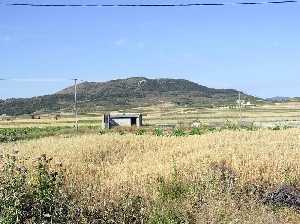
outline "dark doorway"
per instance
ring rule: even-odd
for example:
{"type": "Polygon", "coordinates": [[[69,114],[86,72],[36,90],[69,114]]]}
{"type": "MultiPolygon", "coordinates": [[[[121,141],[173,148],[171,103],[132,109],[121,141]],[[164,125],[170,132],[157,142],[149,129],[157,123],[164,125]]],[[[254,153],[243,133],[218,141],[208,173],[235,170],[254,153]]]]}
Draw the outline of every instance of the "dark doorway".
{"type": "Polygon", "coordinates": [[[132,126],[136,126],[137,122],[137,118],[131,118],[131,124],[132,126]]]}

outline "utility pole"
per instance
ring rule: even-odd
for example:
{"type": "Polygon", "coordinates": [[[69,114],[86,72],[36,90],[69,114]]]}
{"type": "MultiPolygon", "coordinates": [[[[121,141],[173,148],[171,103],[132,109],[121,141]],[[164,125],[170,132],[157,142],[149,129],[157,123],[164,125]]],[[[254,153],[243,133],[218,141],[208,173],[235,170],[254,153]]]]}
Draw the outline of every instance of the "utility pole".
{"type": "Polygon", "coordinates": [[[241,108],[242,110],[241,105],[241,93],[239,90],[239,122],[241,127],[242,117],[242,113],[241,108]]]}
{"type": "Polygon", "coordinates": [[[77,132],[78,130],[78,118],[77,103],[77,83],[78,79],[75,78],[74,81],[74,104],[75,102],[74,108],[75,112],[74,110],[75,116],[75,127],[77,132]]]}

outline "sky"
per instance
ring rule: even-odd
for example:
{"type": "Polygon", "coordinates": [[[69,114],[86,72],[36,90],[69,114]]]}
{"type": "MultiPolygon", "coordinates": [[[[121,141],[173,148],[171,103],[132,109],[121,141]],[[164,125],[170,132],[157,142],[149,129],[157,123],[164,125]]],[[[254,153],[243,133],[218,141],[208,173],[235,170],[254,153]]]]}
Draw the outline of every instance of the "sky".
{"type": "MultiPolygon", "coordinates": [[[[0,4],[0,78],[11,79],[10,81],[0,81],[0,98],[23,97],[50,94],[72,84],[72,78],[89,81],[103,81],[134,76],[144,76],[150,78],[184,78],[213,88],[234,88],[259,97],[286,96],[300,96],[300,3],[295,4],[275,5],[198,7],[164,8],[56,8],[10,7],[0,4]]],[[[113,0],[70,0],[1,0],[2,3],[22,2],[59,4],[68,3],[123,3],[180,3],[203,2],[234,2],[234,0],[163,0],[113,0]]]]}

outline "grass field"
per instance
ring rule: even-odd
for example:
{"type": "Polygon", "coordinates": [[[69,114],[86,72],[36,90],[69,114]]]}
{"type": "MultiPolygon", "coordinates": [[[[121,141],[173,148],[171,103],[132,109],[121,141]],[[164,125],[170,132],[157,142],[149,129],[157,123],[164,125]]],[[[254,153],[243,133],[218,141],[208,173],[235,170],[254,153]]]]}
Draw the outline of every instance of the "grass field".
{"type": "MultiPolygon", "coordinates": [[[[290,128],[283,130],[258,129],[253,131],[247,130],[225,130],[205,132],[201,135],[171,136],[157,136],[150,133],[131,134],[88,132],[77,135],[61,133],[48,137],[4,143],[0,145],[3,155],[9,154],[17,157],[17,166],[26,166],[28,179],[22,176],[19,171],[9,172],[14,182],[8,182],[13,195],[30,195],[29,199],[41,205],[50,198],[58,209],[62,204],[62,199],[55,201],[54,195],[64,192],[68,195],[68,205],[63,216],[68,218],[64,223],[263,223],[300,223],[300,208],[282,203],[270,203],[267,199],[269,195],[281,186],[288,186],[296,189],[300,189],[300,129],[290,128]],[[47,173],[47,169],[52,171],[59,170],[64,174],[64,183],[59,191],[51,191],[52,187],[59,186],[47,173]],[[20,174],[30,190],[24,194],[25,187],[14,187],[20,180],[20,174]],[[36,166],[36,161],[46,161],[46,166],[36,166]],[[45,176],[47,185],[40,184],[45,176]],[[35,191],[37,185],[43,187],[35,191]],[[28,194],[32,191],[41,193],[28,194]],[[48,196],[44,198],[46,191],[48,196]]],[[[220,111],[213,109],[184,109],[182,113],[165,110],[161,115],[147,109],[146,124],[155,124],[159,117],[166,118],[161,122],[178,121],[187,117],[191,122],[193,119],[224,122],[238,112],[220,111]]],[[[298,105],[283,105],[267,106],[243,112],[243,117],[259,118],[264,122],[272,120],[279,122],[278,117],[283,121],[297,119],[298,105]]],[[[51,119],[43,119],[32,122],[26,118],[13,121],[16,127],[33,126],[56,126],[51,119]]],[[[38,213],[46,223],[61,223],[54,218],[61,217],[42,206],[38,213]]],[[[84,116],[82,126],[99,123],[94,116],[84,116]]],[[[72,118],[62,118],[59,122],[63,126],[68,124],[72,127],[72,118]]],[[[10,204],[9,211],[20,211],[10,204]]],[[[6,208],[3,203],[0,199],[0,210],[6,208]]],[[[1,223],[14,223],[9,221],[4,222],[0,217],[1,223]]],[[[0,166],[5,167],[8,163],[3,162],[0,166]]],[[[1,123],[3,128],[7,124],[1,123]]]]}
{"type": "MultiPolygon", "coordinates": [[[[227,120],[238,122],[255,123],[256,126],[263,127],[270,127],[278,125],[286,125],[294,127],[300,127],[300,103],[295,102],[293,103],[283,103],[264,105],[251,108],[243,109],[240,117],[240,113],[238,109],[218,108],[179,108],[171,104],[164,104],[143,108],[135,108],[129,111],[143,113],[144,124],[151,126],[168,124],[169,125],[175,125],[182,124],[185,126],[190,126],[194,121],[198,121],[215,126],[222,125],[227,120]]],[[[30,119],[30,116],[19,116],[8,121],[6,120],[0,120],[0,128],[13,127],[35,127],[58,126],[74,126],[74,116],[70,113],[65,113],[60,119],[55,120],[53,115],[41,115],[41,119],[30,119]]],[[[83,114],[79,115],[79,123],[81,127],[90,126],[101,127],[102,113],[92,113],[88,114],[83,114]]]]}

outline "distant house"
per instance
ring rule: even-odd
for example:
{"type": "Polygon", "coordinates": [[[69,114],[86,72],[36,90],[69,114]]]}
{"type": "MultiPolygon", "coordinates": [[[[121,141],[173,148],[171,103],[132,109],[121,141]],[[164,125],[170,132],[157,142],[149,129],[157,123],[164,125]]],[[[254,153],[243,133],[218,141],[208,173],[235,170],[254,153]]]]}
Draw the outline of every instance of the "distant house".
{"type": "Polygon", "coordinates": [[[247,102],[244,100],[238,100],[236,101],[237,107],[241,106],[243,108],[249,108],[254,107],[257,105],[250,103],[252,102],[248,101],[247,102]]]}
{"type": "Polygon", "coordinates": [[[103,123],[102,125],[104,129],[109,129],[115,127],[140,127],[143,125],[142,120],[142,114],[136,113],[116,113],[114,114],[104,114],[103,119],[103,123]]]}
{"type": "Polygon", "coordinates": [[[246,107],[244,108],[249,108],[257,106],[256,105],[251,103],[249,100],[244,106],[246,107]]]}
{"type": "Polygon", "coordinates": [[[6,120],[7,116],[6,114],[2,114],[1,116],[1,120],[6,120]]]}
{"type": "Polygon", "coordinates": [[[35,112],[31,114],[31,119],[41,119],[40,113],[39,115],[37,112],[35,112]]]}

